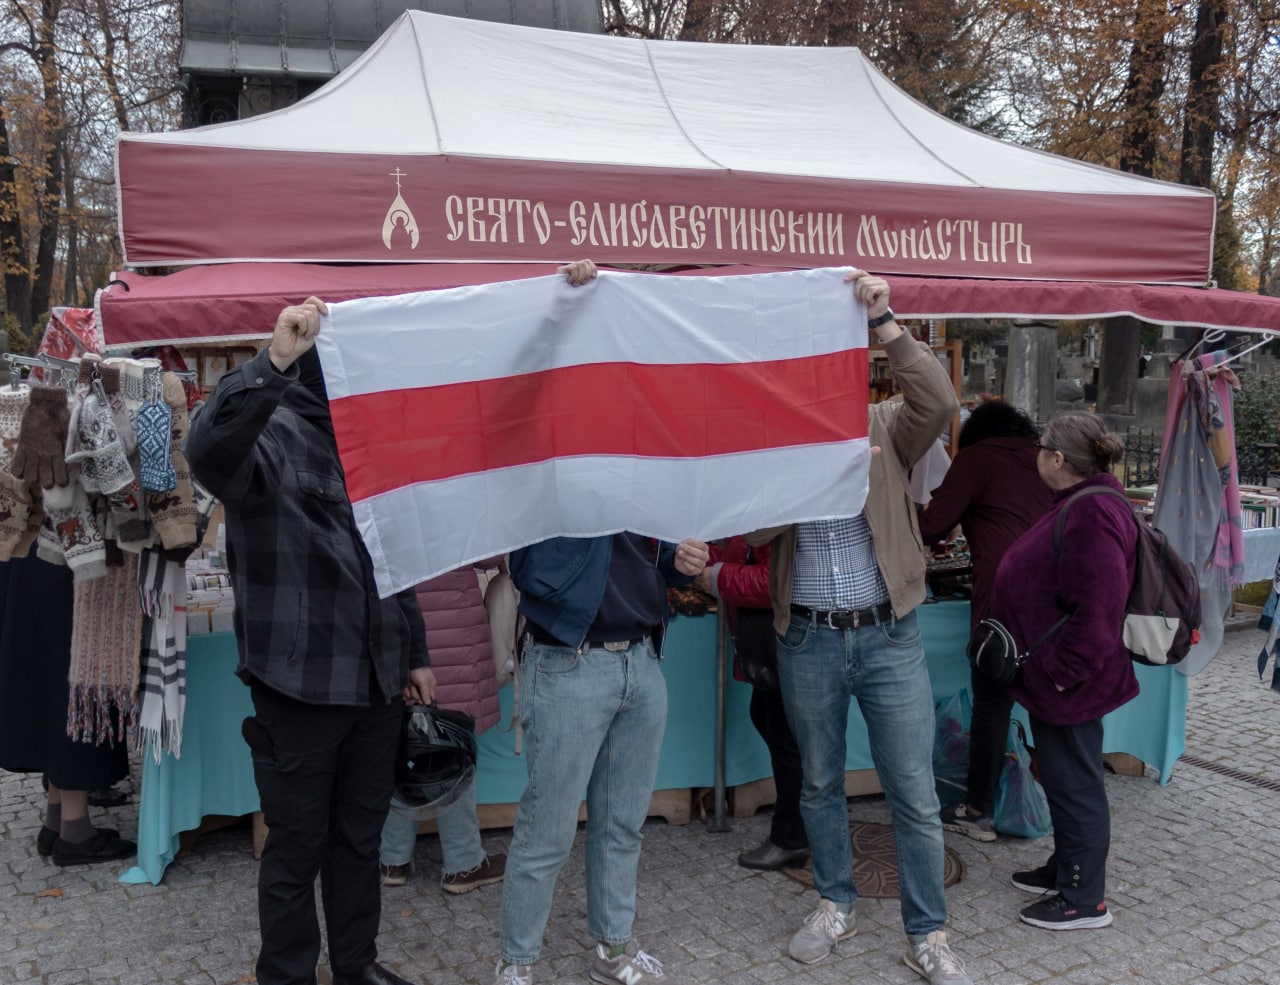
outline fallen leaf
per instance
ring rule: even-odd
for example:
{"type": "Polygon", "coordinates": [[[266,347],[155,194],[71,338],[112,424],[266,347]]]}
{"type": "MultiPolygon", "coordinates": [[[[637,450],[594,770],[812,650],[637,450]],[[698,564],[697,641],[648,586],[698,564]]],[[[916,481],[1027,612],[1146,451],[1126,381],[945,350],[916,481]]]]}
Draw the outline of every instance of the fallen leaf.
{"type": "Polygon", "coordinates": [[[64,890],[61,888],[50,888],[39,892],[36,894],[38,898],[56,898],[64,895],[64,890]]]}
{"type": "Polygon", "coordinates": [[[414,911],[412,910],[402,910],[399,915],[403,917],[408,917],[413,915],[414,911]]]}

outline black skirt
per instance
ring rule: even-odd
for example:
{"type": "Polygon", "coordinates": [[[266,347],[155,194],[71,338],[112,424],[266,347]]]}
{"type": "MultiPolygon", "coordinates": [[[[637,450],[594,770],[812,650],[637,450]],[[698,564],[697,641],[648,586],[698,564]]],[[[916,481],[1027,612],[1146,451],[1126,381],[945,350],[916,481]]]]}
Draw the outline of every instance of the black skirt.
{"type": "Polygon", "coordinates": [[[40,561],[33,546],[27,557],[0,564],[0,768],[15,772],[42,772],[56,788],[68,790],[90,790],[111,785],[129,774],[128,751],[125,743],[95,745],[73,741],[67,734],[68,685],[73,609],[73,578],[69,568],[40,561]]]}

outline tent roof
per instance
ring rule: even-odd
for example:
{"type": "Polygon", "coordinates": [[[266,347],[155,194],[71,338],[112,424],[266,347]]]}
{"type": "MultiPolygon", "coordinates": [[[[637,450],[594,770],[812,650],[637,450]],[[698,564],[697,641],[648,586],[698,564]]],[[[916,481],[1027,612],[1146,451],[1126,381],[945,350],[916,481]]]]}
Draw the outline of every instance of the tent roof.
{"type": "MultiPolygon", "coordinates": [[[[279,309],[314,294],[328,301],[413,292],[545,275],[552,269],[546,264],[489,264],[473,263],[348,266],[248,263],[197,267],[162,277],[123,273],[99,297],[100,322],[108,347],[124,348],[168,342],[248,341],[268,337],[279,309]]],[[[903,318],[971,317],[1080,319],[1128,314],[1155,323],[1280,332],[1280,299],[1220,290],[1184,287],[890,276],[894,310],[903,318]]],[[[678,271],[691,276],[762,272],[768,268],[741,266],[678,271]]]]}
{"type": "Polygon", "coordinates": [[[129,266],[239,261],[561,260],[583,255],[614,262],[749,262],[796,267],[852,262],[883,273],[1204,284],[1210,264],[1215,201],[1208,191],[1132,176],[991,139],[935,114],[890,83],[856,49],[722,45],[634,40],[483,22],[408,10],[363,56],[313,95],[290,108],[240,121],[171,134],[121,133],[117,147],[121,236],[129,266]]]}

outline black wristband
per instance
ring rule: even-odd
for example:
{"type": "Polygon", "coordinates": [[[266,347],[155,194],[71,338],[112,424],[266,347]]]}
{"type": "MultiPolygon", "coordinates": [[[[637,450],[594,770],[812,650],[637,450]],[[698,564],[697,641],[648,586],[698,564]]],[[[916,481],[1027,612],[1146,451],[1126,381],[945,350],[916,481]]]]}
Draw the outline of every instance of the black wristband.
{"type": "Polygon", "coordinates": [[[891,309],[887,309],[884,313],[876,317],[868,319],[868,329],[875,329],[891,321],[895,321],[895,315],[891,309]]]}

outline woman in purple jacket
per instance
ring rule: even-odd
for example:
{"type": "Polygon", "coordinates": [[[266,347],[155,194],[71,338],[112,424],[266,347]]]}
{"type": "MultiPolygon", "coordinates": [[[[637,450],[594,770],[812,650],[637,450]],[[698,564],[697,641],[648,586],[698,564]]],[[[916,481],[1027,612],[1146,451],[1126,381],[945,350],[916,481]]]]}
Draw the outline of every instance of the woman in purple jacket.
{"type": "Polygon", "coordinates": [[[1035,647],[1012,686],[1013,695],[1029,712],[1041,780],[1048,800],[1054,831],[1054,852],[1038,869],[1013,873],[1012,882],[1018,888],[1043,895],[1019,914],[1023,922],[1049,930],[1068,930],[1105,927],[1113,921],[1105,901],[1105,867],[1111,835],[1102,756],[1103,716],[1138,695],[1138,683],[1122,639],[1126,601],[1133,578],[1137,529],[1132,509],[1117,496],[1087,496],[1070,504],[1058,553],[1052,538],[1057,517],[1073,494],[1095,485],[1124,490],[1109,470],[1122,454],[1123,442],[1094,414],[1070,411],[1051,420],[1038,444],[1038,473],[1053,492],[1053,509],[1011,546],[998,567],[990,613],[1008,628],[1022,650],[1035,647]]]}
{"type": "MultiPolygon", "coordinates": [[[[972,559],[971,629],[987,614],[997,567],[1010,546],[1051,508],[1051,492],[1038,475],[1037,429],[1024,412],[1002,401],[988,400],[974,410],[960,430],[957,455],[920,517],[921,537],[926,546],[945,537],[958,523],[963,529],[972,559]]],[[[973,705],[970,728],[970,753],[965,802],[943,807],[943,827],[981,841],[997,840],[991,813],[1006,749],[1013,698],[1007,688],[997,685],[975,669],[971,674],[973,705]]]]}

